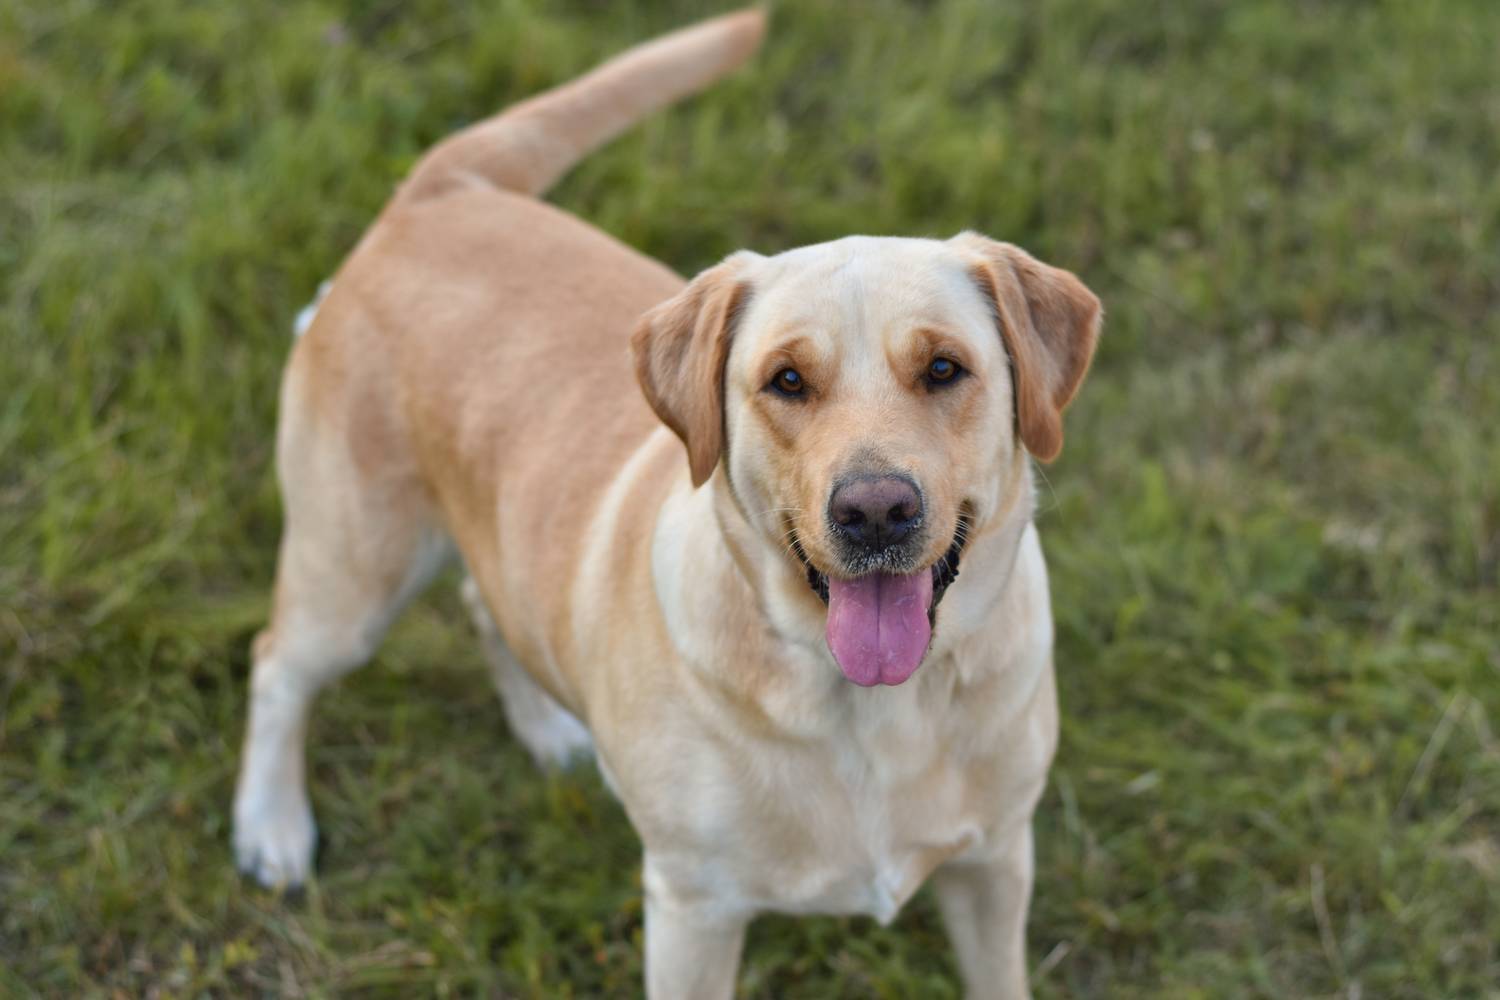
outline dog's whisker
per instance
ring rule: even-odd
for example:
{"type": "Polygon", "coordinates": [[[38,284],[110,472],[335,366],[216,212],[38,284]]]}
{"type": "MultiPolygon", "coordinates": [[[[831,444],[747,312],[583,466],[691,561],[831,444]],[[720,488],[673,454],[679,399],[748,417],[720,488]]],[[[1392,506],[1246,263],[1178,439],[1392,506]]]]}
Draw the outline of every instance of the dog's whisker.
{"type": "Polygon", "coordinates": [[[1032,467],[1041,480],[1051,500],[1050,504],[1045,507],[1041,507],[1035,512],[1036,516],[1040,516],[1060,507],[1060,502],[1053,487],[1044,470],[1039,463],[1032,462],[1032,467]]]}

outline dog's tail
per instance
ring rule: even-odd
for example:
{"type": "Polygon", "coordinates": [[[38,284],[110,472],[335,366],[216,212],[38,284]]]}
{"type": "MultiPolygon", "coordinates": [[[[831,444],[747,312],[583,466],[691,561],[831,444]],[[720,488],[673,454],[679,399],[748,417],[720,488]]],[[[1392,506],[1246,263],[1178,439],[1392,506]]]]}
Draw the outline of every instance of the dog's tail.
{"type": "Polygon", "coordinates": [[[765,30],[765,14],[752,8],[701,22],[626,51],[578,79],[514,105],[497,116],[464,129],[438,144],[419,161],[396,197],[407,202],[423,199],[476,180],[516,192],[539,195],[589,152],[608,141],[646,115],[698,91],[743,64],[758,47],[765,30]]]}

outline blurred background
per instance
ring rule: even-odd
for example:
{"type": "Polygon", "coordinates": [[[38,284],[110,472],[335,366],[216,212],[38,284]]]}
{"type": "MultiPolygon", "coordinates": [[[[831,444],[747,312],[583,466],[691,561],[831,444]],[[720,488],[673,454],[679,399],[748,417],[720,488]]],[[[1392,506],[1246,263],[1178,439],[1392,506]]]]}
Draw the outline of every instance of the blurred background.
{"type": "MultiPolygon", "coordinates": [[[[1107,303],[1103,347],[1070,419],[1065,456],[1046,470],[1038,517],[1053,573],[1064,740],[1038,820],[1038,876],[1029,943],[1039,997],[1493,997],[1500,977],[1500,281],[1500,3],[1311,0],[814,2],[777,5],[767,47],[753,67],[584,162],[552,199],[687,274],[742,246],[768,253],[853,232],[941,236],[974,227],[1079,273],[1107,303]]],[[[446,133],[643,39],[713,11],[698,4],[517,0],[296,2],[13,0],[0,4],[0,994],[632,996],[640,976],[639,844],[591,769],[547,779],[510,739],[454,588],[439,587],[407,616],[375,663],[321,700],[309,749],[323,847],[318,883],[290,901],[241,882],[230,863],[228,806],[243,720],[248,640],[265,617],[280,517],[270,462],[277,381],[295,314],[344,256],[422,149],[446,133]]],[[[740,985],[749,997],[955,997],[956,970],[926,893],[888,930],[865,920],[761,920],[751,933],[740,985]]]]}

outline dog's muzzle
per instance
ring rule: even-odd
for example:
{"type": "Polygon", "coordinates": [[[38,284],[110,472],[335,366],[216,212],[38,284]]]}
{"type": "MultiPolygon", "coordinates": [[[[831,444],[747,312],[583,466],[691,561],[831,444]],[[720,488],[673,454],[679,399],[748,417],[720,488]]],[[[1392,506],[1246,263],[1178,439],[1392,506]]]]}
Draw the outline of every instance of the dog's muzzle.
{"type": "MultiPolygon", "coordinates": [[[[952,542],[948,550],[930,569],[933,576],[933,595],[928,610],[929,621],[935,624],[936,610],[947,590],[956,579],[959,573],[960,558],[966,544],[971,524],[970,516],[965,512],[960,515],[952,542]]],[[[827,575],[816,568],[809,559],[795,533],[792,537],[792,548],[805,569],[809,587],[826,605],[829,600],[829,585],[827,575]]]]}

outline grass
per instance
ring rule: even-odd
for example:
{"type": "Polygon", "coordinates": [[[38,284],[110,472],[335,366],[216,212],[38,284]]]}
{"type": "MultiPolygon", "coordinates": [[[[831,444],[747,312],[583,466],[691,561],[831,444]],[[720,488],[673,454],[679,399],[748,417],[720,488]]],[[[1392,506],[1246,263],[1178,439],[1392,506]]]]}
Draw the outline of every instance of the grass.
{"type": "MultiPolygon", "coordinates": [[[[753,69],[588,160],[554,199],[687,273],[742,245],[767,252],[852,232],[947,235],[972,226],[1077,270],[1107,301],[1107,333],[1041,505],[1058,621],[1063,747],[1038,819],[1039,871],[1029,942],[1040,997],[1500,997],[1500,78],[1494,70],[1500,7],[1489,0],[1138,3],[1110,0],[817,3],[778,8],[768,49],[753,69]]],[[[230,868],[228,806],[243,718],[248,638],[264,617],[280,516],[269,462],[276,383],[294,313],[338,264],[420,149],[457,126],[701,12],[684,1],[637,9],[589,0],[355,0],[276,4],[20,0],[0,6],[0,995],[628,995],[639,989],[641,918],[635,836],[592,772],[543,779],[511,740],[451,586],[414,608],[374,664],[321,701],[311,744],[313,791],[325,842],[318,882],[296,900],[244,884],[230,868]]],[[[931,899],[923,894],[889,930],[863,920],[762,920],[752,931],[740,988],[754,997],[955,996],[954,972],[931,899]]]]}

